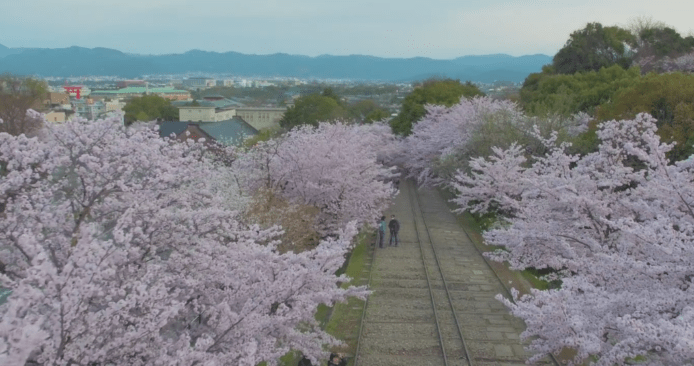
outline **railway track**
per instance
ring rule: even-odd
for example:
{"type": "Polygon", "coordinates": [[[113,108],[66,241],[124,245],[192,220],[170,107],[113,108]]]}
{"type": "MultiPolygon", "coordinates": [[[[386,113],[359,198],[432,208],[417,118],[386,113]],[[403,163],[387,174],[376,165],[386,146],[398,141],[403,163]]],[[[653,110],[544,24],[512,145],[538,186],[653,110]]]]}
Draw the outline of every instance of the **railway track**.
{"type": "MultiPolygon", "coordinates": [[[[459,269],[465,267],[451,262],[455,258],[465,257],[451,251],[449,240],[441,240],[441,229],[430,230],[420,196],[412,182],[402,185],[400,201],[401,211],[410,210],[409,219],[400,216],[402,225],[412,225],[408,253],[412,255],[417,247],[424,275],[394,282],[381,279],[382,284],[375,289],[380,295],[380,305],[392,303],[389,292],[400,298],[420,296],[402,309],[411,309],[409,314],[406,310],[395,311],[393,316],[367,301],[364,306],[354,366],[431,365],[458,366],[522,365],[526,360],[518,356],[518,340],[509,338],[513,333],[501,333],[508,328],[503,321],[504,308],[492,297],[489,308],[473,307],[469,304],[480,305],[479,296],[499,292],[498,286],[490,286],[487,282],[496,281],[509,297],[508,290],[489,264],[474,263],[474,273],[484,273],[487,278],[479,283],[462,279],[459,269]],[[479,331],[482,321],[500,323],[483,329],[486,333],[479,331]],[[413,338],[421,335],[420,342],[410,342],[413,338]],[[367,320],[367,311],[376,315],[367,320]],[[365,336],[365,327],[370,329],[369,336],[365,336]],[[428,299],[429,305],[425,307],[423,297],[428,299]],[[502,336],[498,340],[482,338],[502,336]],[[394,341],[381,339],[393,336],[394,341]],[[413,346],[411,351],[407,349],[408,342],[413,346]],[[399,339],[403,349],[397,347],[399,339]],[[412,334],[406,334],[409,328],[412,334]]],[[[376,250],[371,260],[375,263],[378,255],[383,263],[392,252],[376,250]]],[[[407,257],[409,266],[414,273],[420,269],[413,258],[407,257]]],[[[559,366],[554,357],[541,364],[559,366]]],[[[369,287],[372,283],[372,273],[369,274],[369,287]]],[[[475,246],[475,255],[481,255],[475,246]]],[[[469,256],[473,251],[466,249],[469,256]]],[[[435,218],[432,223],[439,224],[435,218]]],[[[376,270],[372,264],[371,271],[376,270]]]]}
{"type": "Polygon", "coordinates": [[[456,328],[462,344],[466,361],[468,366],[474,366],[472,359],[466,343],[463,334],[450,294],[446,280],[441,268],[440,262],[425,219],[421,210],[421,206],[417,192],[413,188],[409,183],[407,187],[408,194],[413,214],[413,221],[417,239],[425,269],[427,273],[427,282],[429,286],[430,296],[434,310],[434,315],[436,319],[437,328],[441,342],[442,352],[444,356],[444,365],[448,366],[449,364],[446,354],[446,342],[443,341],[436,309],[437,305],[434,297],[429,274],[429,269],[426,263],[424,251],[424,245],[420,236],[419,226],[416,219],[421,216],[422,226],[429,240],[431,250],[436,264],[435,266],[441,278],[449,307],[455,321],[456,328]],[[419,210],[419,216],[417,213],[419,210]]]}

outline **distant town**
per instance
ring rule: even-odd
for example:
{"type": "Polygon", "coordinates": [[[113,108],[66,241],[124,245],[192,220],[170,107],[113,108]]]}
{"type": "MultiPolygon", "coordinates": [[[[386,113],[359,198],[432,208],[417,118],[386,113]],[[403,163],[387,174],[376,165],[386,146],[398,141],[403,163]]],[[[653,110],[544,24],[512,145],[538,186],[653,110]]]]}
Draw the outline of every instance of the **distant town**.
{"type": "MultiPolygon", "coordinates": [[[[285,110],[293,105],[295,100],[303,95],[318,93],[325,88],[333,88],[345,103],[355,103],[365,100],[371,100],[394,116],[398,114],[404,97],[414,89],[413,83],[400,83],[368,82],[339,79],[260,78],[238,77],[228,75],[145,75],[137,80],[111,76],[53,77],[42,78],[49,84],[48,96],[39,109],[49,122],[63,122],[68,119],[78,117],[96,119],[117,116],[123,117],[123,109],[132,98],[147,95],[156,95],[171,101],[172,105],[179,109],[178,121],[201,122],[218,122],[234,117],[240,118],[258,130],[277,126],[285,110]]],[[[522,87],[520,83],[499,81],[492,83],[473,83],[486,95],[500,97],[516,92],[522,87]]]]}

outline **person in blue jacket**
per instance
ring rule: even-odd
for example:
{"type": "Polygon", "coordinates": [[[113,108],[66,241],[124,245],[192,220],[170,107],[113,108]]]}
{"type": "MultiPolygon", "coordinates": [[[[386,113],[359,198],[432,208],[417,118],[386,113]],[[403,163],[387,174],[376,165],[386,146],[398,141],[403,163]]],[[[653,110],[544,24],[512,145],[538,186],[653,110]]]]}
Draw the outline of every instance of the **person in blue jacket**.
{"type": "Polygon", "coordinates": [[[384,248],[384,241],[386,229],[386,217],[382,215],[381,220],[379,226],[379,246],[380,248],[384,248]]]}

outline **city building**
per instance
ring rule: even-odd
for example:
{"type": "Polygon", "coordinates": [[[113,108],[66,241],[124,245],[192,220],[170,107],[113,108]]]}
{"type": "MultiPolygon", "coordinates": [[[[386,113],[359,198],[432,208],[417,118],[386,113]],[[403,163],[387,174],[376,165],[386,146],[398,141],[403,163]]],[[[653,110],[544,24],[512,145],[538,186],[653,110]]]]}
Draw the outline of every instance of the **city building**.
{"type": "Polygon", "coordinates": [[[193,77],[183,80],[182,82],[185,87],[198,90],[205,89],[216,86],[216,82],[215,79],[204,77],[193,77]]]}
{"type": "Polygon", "coordinates": [[[253,81],[253,87],[260,88],[268,87],[270,86],[274,86],[277,84],[268,81],[258,80],[257,81],[253,81]]]}
{"type": "Polygon", "coordinates": [[[48,107],[54,107],[69,104],[70,98],[68,94],[63,92],[62,93],[58,92],[48,92],[43,104],[48,107]]]}
{"type": "Polygon", "coordinates": [[[190,92],[186,90],[180,90],[169,88],[161,88],[137,87],[131,86],[126,88],[115,90],[96,90],[92,91],[92,95],[97,96],[116,99],[125,98],[140,97],[144,95],[156,95],[171,100],[190,100],[191,98],[190,92]]]}
{"type": "Polygon", "coordinates": [[[234,109],[218,109],[213,106],[189,106],[179,107],[179,121],[198,122],[215,122],[229,119],[235,116],[235,112],[234,109]]]}
{"type": "Polygon", "coordinates": [[[209,101],[207,102],[201,102],[199,106],[192,106],[188,105],[179,107],[179,120],[191,122],[215,122],[227,120],[234,117],[239,117],[247,123],[257,130],[279,128],[279,122],[286,111],[286,108],[241,107],[217,107],[209,101]]]}
{"type": "Polygon", "coordinates": [[[101,101],[95,101],[90,98],[85,99],[76,99],[72,101],[73,111],[75,112],[75,116],[82,117],[91,120],[95,120],[102,114],[106,112],[106,108],[105,104],[101,101]]]}
{"type": "Polygon", "coordinates": [[[256,107],[241,107],[236,109],[236,115],[258,130],[265,129],[279,128],[279,122],[286,111],[286,108],[280,107],[276,108],[256,107]]]}
{"type": "Polygon", "coordinates": [[[124,81],[119,81],[116,83],[116,87],[120,89],[125,88],[131,86],[146,86],[146,82],[143,80],[122,80],[124,81]]]}

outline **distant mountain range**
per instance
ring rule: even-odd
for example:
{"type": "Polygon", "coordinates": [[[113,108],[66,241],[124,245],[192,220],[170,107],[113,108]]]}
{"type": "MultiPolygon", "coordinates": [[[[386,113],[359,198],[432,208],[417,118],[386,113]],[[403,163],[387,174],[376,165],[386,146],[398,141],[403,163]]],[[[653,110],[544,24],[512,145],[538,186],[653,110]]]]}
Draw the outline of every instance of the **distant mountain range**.
{"type": "Polygon", "coordinates": [[[139,55],[127,54],[114,49],[73,47],[53,49],[43,48],[10,48],[0,45],[0,73],[9,72],[15,74],[63,77],[97,75],[117,76],[135,78],[143,75],[200,73],[227,73],[241,76],[346,79],[392,81],[390,82],[420,80],[435,76],[480,82],[506,81],[521,82],[531,73],[540,72],[542,66],[551,63],[552,57],[540,54],[516,57],[504,54],[477,56],[466,56],[448,60],[437,60],[423,57],[407,58],[383,58],[359,55],[341,56],[325,55],[314,57],[278,53],[270,55],[248,55],[235,52],[222,53],[193,50],[180,54],[158,55],[139,55]]]}

